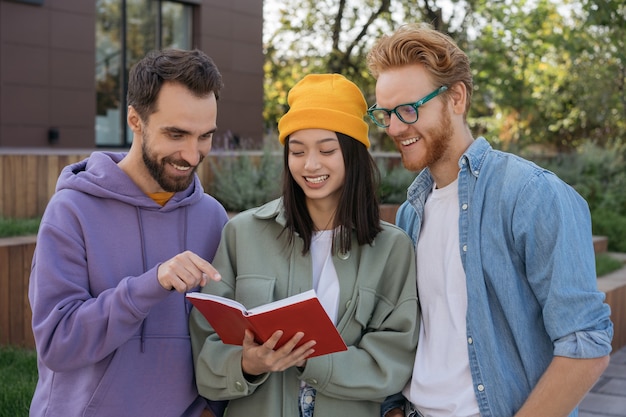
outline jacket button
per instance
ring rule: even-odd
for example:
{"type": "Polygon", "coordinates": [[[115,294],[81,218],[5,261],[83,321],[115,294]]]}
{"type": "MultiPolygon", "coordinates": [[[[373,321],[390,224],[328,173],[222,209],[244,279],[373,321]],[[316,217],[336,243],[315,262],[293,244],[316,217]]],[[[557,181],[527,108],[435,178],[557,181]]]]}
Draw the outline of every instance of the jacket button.
{"type": "Polygon", "coordinates": [[[308,382],[307,383],[310,385],[315,385],[319,382],[315,379],[310,379],[306,381],[308,382]]]}
{"type": "Polygon", "coordinates": [[[242,383],[238,381],[236,382],[235,383],[235,387],[237,391],[242,392],[244,391],[244,387],[242,383]]]}
{"type": "Polygon", "coordinates": [[[338,255],[339,258],[343,260],[347,260],[350,256],[350,252],[349,251],[347,252],[340,252],[338,255]]]}

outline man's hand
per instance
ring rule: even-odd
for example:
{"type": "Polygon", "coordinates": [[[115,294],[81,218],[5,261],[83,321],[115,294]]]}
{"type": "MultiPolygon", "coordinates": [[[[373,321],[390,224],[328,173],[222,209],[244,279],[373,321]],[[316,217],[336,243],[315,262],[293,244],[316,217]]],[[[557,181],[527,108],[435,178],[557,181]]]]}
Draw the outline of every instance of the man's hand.
{"type": "Polygon", "coordinates": [[[399,408],[393,408],[386,413],[384,417],[404,417],[404,412],[399,408]]]}
{"type": "Polygon", "coordinates": [[[167,290],[175,290],[181,293],[185,293],[193,288],[206,285],[208,278],[218,282],[221,278],[217,270],[207,261],[190,251],[186,251],[177,255],[160,265],[157,272],[157,278],[161,286],[167,290]]]}
{"type": "Polygon", "coordinates": [[[276,331],[262,346],[254,341],[253,334],[247,329],[243,343],[242,368],[243,372],[250,375],[259,375],[268,372],[279,372],[302,363],[315,351],[312,348],[316,342],[312,340],[293,350],[298,343],[304,337],[304,333],[300,332],[296,333],[290,340],[278,349],[274,350],[276,345],[283,333],[281,330],[276,331]]]}
{"type": "Polygon", "coordinates": [[[202,413],[200,417],[215,417],[215,415],[211,410],[205,409],[202,413]]]}

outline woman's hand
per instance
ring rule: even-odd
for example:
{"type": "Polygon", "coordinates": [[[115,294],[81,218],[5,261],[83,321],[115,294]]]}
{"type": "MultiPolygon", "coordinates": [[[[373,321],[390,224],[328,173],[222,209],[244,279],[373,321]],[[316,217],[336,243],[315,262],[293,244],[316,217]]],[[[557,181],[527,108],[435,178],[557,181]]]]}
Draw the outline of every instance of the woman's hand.
{"type": "Polygon", "coordinates": [[[305,362],[308,357],[314,352],[315,341],[310,341],[297,348],[294,347],[303,339],[304,333],[300,332],[296,333],[289,341],[275,351],[275,347],[284,333],[280,330],[276,331],[264,344],[260,345],[254,341],[253,333],[247,330],[243,341],[242,370],[246,374],[254,376],[269,372],[279,372],[305,362]]]}

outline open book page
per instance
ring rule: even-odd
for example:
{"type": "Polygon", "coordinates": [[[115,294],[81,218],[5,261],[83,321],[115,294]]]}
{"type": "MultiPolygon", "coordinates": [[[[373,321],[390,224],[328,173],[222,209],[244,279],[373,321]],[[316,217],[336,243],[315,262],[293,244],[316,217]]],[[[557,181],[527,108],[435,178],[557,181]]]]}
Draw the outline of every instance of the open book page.
{"type": "Polygon", "coordinates": [[[244,305],[232,299],[215,295],[205,293],[197,292],[192,292],[187,294],[186,293],[187,298],[192,299],[192,298],[204,300],[211,300],[231,307],[240,310],[243,314],[247,314],[247,311],[244,305]]]}
{"type": "Polygon", "coordinates": [[[187,293],[187,298],[196,298],[200,299],[211,300],[240,310],[244,315],[252,315],[277,309],[286,306],[304,301],[309,299],[316,298],[316,293],[313,289],[279,300],[274,301],[251,309],[247,310],[245,306],[235,300],[215,295],[198,292],[187,293]]]}
{"type": "Polygon", "coordinates": [[[318,299],[313,289],[309,291],[251,309],[248,313],[239,302],[222,297],[199,293],[190,293],[186,295],[194,306],[200,311],[220,337],[224,343],[229,344],[241,345],[243,341],[245,328],[251,330],[255,335],[255,340],[261,345],[276,331],[281,329],[284,333],[275,348],[279,348],[298,332],[303,332],[305,336],[298,344],[298,346],[310,340],[316,340],[314,356],[346,350],[346,345],[318,299]]]}
{"type": "Polygon", "coordinates": [[[248,310],[248,314],[251,315],[273,310],[293,304],[295,304],[309,299],[316,298],[316,294],[314,290],[308,290],[308,291],[298,294],[279,300],[263,305],[248,310]]]}

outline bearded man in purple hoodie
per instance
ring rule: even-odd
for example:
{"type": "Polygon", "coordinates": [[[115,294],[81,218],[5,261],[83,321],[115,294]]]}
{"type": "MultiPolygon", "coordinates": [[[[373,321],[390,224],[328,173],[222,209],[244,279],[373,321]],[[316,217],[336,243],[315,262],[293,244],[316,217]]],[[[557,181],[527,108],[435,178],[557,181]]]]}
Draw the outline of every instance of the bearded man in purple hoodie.
{"type": "Polygon", "coordinates": [[[223,207],[213,198],[205,194],[195,170],[210,151],[216,126],[218,96],[223,84],[221,75],[211,59],[200,51],[165,50],[151,52],[131,69],[128,87],[128,124],[133,133],[133,142],[128,153],[96,152],[83,161],[66,167],[59,177],[55,193],[48,205],[40,226],[30,280],[29,296],[33,315],[33,329],[37,348],[39,379],[30,409],[30,416],[188,416],[222,415],[223,403],[211,402],[199,396],[195,384],[188,324],[189,305],[184,294],[221,277],[211,265],[227,215],[223,207]]]}

